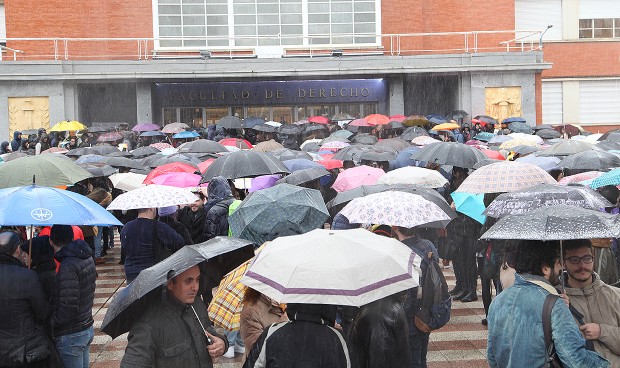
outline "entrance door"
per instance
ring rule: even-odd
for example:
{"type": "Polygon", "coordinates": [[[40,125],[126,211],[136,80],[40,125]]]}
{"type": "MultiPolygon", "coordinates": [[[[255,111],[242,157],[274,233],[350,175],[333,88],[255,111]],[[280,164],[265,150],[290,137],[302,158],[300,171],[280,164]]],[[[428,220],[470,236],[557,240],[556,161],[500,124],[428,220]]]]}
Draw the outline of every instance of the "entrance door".
{"type": "Polygon", "coordinates": [[[49,97],[45,96],[46,97],[9,97],[8,100],[9,122],[9,133],[12,140],[13,131],[20,131],[32,129],[45,128],[46,130],[50,128],[49,103],[49,97]]]}

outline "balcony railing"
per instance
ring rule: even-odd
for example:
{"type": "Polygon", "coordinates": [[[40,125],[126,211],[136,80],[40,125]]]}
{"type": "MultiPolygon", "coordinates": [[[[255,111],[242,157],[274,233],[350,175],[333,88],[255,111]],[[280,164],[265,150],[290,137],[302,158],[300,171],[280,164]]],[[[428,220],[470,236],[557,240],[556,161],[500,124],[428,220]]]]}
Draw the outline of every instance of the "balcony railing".
{"type": "Polygon", "coordinates": [[[169,58],[223,58],[260,57],[271,58],[370,55],[402,56],[458,53],[503,52],[526,52],[542,49],[542,44],[539,40],[543,31],[501,30],[503,31],[485,31],[395,34],[342,34],[301,36],[255,37],[186,37],[180,38],[170,37],[148,38],[6,38],[6,46],[0,46],[4,60],[26,61],[43,60],[142,60],[169,58]]]}

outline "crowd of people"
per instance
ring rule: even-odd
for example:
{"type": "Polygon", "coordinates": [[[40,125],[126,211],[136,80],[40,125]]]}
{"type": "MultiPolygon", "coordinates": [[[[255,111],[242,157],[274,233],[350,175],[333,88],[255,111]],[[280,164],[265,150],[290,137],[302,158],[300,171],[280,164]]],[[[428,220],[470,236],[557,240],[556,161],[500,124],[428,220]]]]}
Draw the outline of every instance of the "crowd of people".
{"type": "MultiPolygon", "coordinates": [[[[121,367],[211,367],[215,358],[243,355],[244,367],[426,367],[430,332],[415,323],[424,289],[416,287],[359,307],[294,303],[284,305],[251,288],[246,288],[239,330],[229,332],[214,328],[207,311],[215,289],[225,275],[254,256],[258,243],[223,255],[168,277],[160,302],[151,304],[131,326],[121,367]]],[[[457,285],[450,291],[454,301],[476,302],[480,288],[486,317],[480,322],[488,328],[488,362],[491,367],[543,367],[548,362],[550,340],[555,347],[555,357],[566,367],[620,367],[620,292],[616,287],[620,275],[595,268],[596,251],[588,239],[565,241],[561,250],[558,242],[479,239],[496,222],[490,217],[484,225],[459,212],[445,229],[377,225],[367,230],[397,239],[421,257],[420,276],[422,280],[432,264],[442,262],[443,268],[453,267],[457,285]],[[544,311],[547,295],[558,296],[550,302],[549,322],[552,335],[546,338],[544,311]],[[567,287],[563,290],[556,289],[563,277],[567,287]],[[512,270],[513,277],[502,278],[512,270]]],[[[106,251],[114,246],[114,233],[118,230],[127,285],[132,283],[140,273],[185,246],[204,242],[219,236],[230,236],[229,218],[248,193],[223,176],[215,176],[206,187],[194,188],[195,201],[183,205],[113,212],[124,226],[118,227],[56,225],[35,230],[35,236],[29,240],[24,228],[5,229],[0,235],[0,342],[0,366],[45,367],[49,366],[88,367],[89,347],[94,335],[92,312],[97,274],[96,265],[105,263],[106,251]]],[[[36,136],[25,138],[17,131],[12,141],[0,144],[0,154],[18,151],[36,155],[52,147],[78,148],[97,144],[97,134],[86,132],[48,135],[40,130],[36,136]]],[[[325,138],[341,128],[335,123],[321,129],[283,134],[211,127],[199,133],[212,140],[228,137],[248,139],[252,144],[275,139],[290,149],[298,149],[303,140],[325,138]]],[[[121,193],[106,176],[83,180],[68,189],[85,195],[105,207],[121,193]]],[[[449,170],[429,163],[426,167],[440,172],[449,183],[437,190],[447,201],[471,173],[471,168],[453,166],[449,170]]],[[[486,129],[476,125],[438,133],[438,140],[464,143],[486,129]]],[[[330,188],[340,170],[359,164],[345,161],[340,169],[331,170],[332,178],[327,184],[317,179],[302,185],[320,190],[327,203],[338,193],[330,188]]],[[[151,137],[137,137],[125,127],[119,129],[123,138],[106,144],[126,146],[129,150],[152,144],[151,137]]],[[[405,127],[360,129],[358,135],[368,134],[382,140],[400,136],[405,127]]],[[[600,210],[612,213],[619,207],[620,191],[613,185],[598,190],[614,206],[600,210]]],[[[361,226],[335,216],[326,227],[336,230],[361,226]]],[[[608,266],[618,270],[618,244],[613,240],[608,266]]],[[[391,166],[379,160],[368,164],[389,170],[391,166]]],[[[487,207],[498,194],[485,194],[484,201],[487,207]]],[[[177,145],[169,136],[154,139],[177,145]]]]}

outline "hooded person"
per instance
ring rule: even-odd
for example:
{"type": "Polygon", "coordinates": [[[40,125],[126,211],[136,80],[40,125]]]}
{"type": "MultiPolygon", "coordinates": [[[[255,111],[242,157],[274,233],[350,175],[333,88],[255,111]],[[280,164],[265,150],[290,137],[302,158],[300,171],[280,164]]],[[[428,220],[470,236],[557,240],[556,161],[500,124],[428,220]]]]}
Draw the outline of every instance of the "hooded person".
{"type": "Polygon", "coordinates": [[[38,236],[32,238],[32,245],[28,239],[22,243],[20,247],[26,261],[25,264],[30,266],[30,269],[36,272],[46,297],[46,300],[51,300],[52,293],[55,282],[57,264],[54,260],[54,251],[49,241],[49,236],[38,236]]]}
{"type": "Polygon", "coordinates": [[[15,131],[13,134],[14,138],[11,142],[11,150],[14,152],[18,152],[20,149],[22,145],[22,135],[20,131],[15,131]]]}
{"type": "Polygon", "coordinates": [[[0,143],[0,154],[4,154],[12,152],[11,151],[10,145],[8,141],[2,141],[4,142],[0,143]]]}
{"type": "Polygon", "coordinates": [[[159,221],[165,223],[182,236],[186,245],[190,245],[194,243],[188,230],[183,224],[178,221],[175,217],[176,211],[177,213],[178,206],[175,205],[173,206],[162,207],[158,208],[159,221]]]}
{"type": "Polygon", "coordinates": [[[49,136],[45,133],[42,133],[38,142],[36,143],[35,148],[35,154],[38,155],[42,152],[50,148],[51,148],[49,140],[49,136]]]}
{"type": "Polygon", "coordinates": [[[208,240],[216,236],[224,236],[228,234],[228,208],[235,198],[234,197],[228,180],[221,176],[217,176],[210,181],[207,188],[208,194],[207,202],[205,205],[206,216],[204,230],[204,241],[208,240]]]}

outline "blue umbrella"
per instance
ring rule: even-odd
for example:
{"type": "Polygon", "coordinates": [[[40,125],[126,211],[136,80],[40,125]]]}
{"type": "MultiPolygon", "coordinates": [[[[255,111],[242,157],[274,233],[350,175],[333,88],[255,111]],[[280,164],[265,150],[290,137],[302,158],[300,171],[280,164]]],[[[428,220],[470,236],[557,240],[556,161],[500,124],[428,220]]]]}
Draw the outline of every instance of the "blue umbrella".
{"type": "Polygon", "coordinates": [[[534,156],[530,154],[524,157],[519,158],[515,161],[529,163],[536,165],[546,171],[549,171],[555,169],[559,169],[558,164],[560,161],[560,159],[552,156],[548,157],[544,157],[534,156]]]}
{"type": "Polygon", "coordinates": [[[594,189],[605,186],[610,185],[620,185],[620,168],[617,168],[606,173],[595,179],[591,182],[590,187],[594,189]]]}
{"type": "Polygon", "coordinates": [[[473,137],[474,139],[487,142],[492,139],[492,138],[496,136],[492,133],[488,132],[480,132],[473,137]]]}
{"type": "Polygon", "coordinates": [[[189,138],[193,138],[201,136],[196,132],[194,131],[184,131],[173,135],[172,139],[173,138],[176,139],[189,138]]]}
{"type": "Polygon", "coordinates": [[[75,161],[76,164],[95,163],[106,163],[108,158],[101,155],[90,154],[85,155],[81,156],[75,161]]]}
{"type": "Polygon", "coordinates": [[[305,159],[293,159],[289,160],[286,160],[282,162],[291,172],[306,169],[319,167],[323,167],[323,166],[316,162],[305,159]]]}
{"type": "Polygon", "coordinates": [[[249,117],[243,120],[243,124],[245,128],[251,128],[257,125],[265,124],[265,120],[263,118],[259,117],[249,117]]]}
{"type": "Polygon", "coordinates": [[[533,130],[531,126],[530,126],[525,122],[514,122],[509,124],[508,125],[508,129],[512,131],[512,132],[528,134],[532,134],[533,130]]]}
{"type": "Polygon", "coordinates": [[[516,122],[526,122],[526,120],[524,118],[520,117],[508,117],[502,121],[502,124],[506,124],[516,122]]]}
{"type": "Polygon", "coordinates": [[[495,144],[499,144],[498,145],[502,143],[513,139],[514,138],[506,135],[497,135],[489,140],[487,143],[491,145],[495,144]]]}
{"type": "Polygon", "coordinates": [[[396,169],[408,166],[416,166],[417,161],[412,159],[411,160],[411,156],[421,150],[421,147],[410,147],[403,150],[398,154],[394,160],[390,162],[390,166],[395,169],[396,169]]]}
{"type": "Polygon", "coordinates": [[[474,194],[462,192],[454,192],[450,194],[453,199],[456,206],[456,211],[462,213],[471,218],[482,224],[484,224],[486,220],[486,216],[483,214],[485,210],[484,199],[484,194],[474,194]]]}
{"type": "Polygon", "coordinates": [[[86,197],[76,193],[51,187],[44,187],[32,185],[17,187],[13,187],[0,190],[0,226],[14,226],[35,225],[45,226],[57,224],[68,225],[82,225],[99,226],[122,225],[114,216],[97,203],[86,197]]]}
{"type": "Polygon", "coordinates": [[[160,131],[147,131],[140,134],[140,137],[150,137],[161,136],[165,136],[165,134],[160,131]]]}
{"type": "Polygon", "coordinates": [[[446,123],[450,120],[448,118],[444,117],[445,116],[430,114],[432,115],[427,115],[426,117],[429,121],[430,122],[434,124],[439,124],[446,123]]]}

